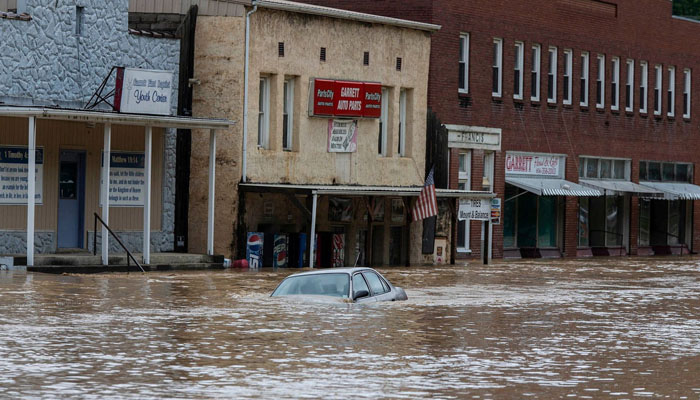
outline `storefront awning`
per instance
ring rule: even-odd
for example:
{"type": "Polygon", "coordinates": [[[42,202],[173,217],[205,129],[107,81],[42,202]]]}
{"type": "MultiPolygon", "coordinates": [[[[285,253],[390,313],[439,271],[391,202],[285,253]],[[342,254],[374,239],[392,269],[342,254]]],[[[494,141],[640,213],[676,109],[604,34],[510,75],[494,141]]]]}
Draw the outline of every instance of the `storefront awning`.
{"type": "MultiPolygon", "coordinates": [[[[328,195],[365,196],[418,196],[423,188],[422,186],[401,187],[385,186],[326,185],[283,184],[279,183],[239,183],[240,189],[247,192],[270,193],[290,193],[328,195]]],[[[494,193],[482,191],[453,190],[447,189],[436,189],[436,197],[451,198],[459,198],[463,197],[476,198],[491,198],[496,197],[494,193]]]]}
{"type": "Polygon", "coordinates": [[[640,182],[641,185],[652,188],[652,189],[663,192],[663,198],[669,200],[700,200],[700,186],[687,183],[663,182],[640,182]]]}
{"type": "Polygon", "coordinates": [[[540,196],[565,196],[588,197],[595,197],[603,195],[600,191],[588,188],[578,184],[563,179],[541,178],[526,178],[506,177],[506,183],[510,184],[540,196]]]}
{"type": "Polygon", "coordinates": [[[641,197],[663,197],[663,193],[661,191],[629,181],[609,180],[589,180],[581,179],[579,181],[582,185],[600,190],[605,195],[624,195],[628,194],[641,197]]]}

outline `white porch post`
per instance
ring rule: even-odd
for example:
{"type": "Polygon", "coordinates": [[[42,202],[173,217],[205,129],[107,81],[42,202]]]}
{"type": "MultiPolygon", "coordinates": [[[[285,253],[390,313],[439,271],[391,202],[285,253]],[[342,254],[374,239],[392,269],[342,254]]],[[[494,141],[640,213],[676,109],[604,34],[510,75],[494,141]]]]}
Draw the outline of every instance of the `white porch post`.
{"type": "Polygon", "coordinates": [[[36,153],[36,118],[33,116],[28,119],[29,126],[28,129],[28,155],[27,205],[27,266],[34,266],[34,245],[35,223],[35,211],[36,175],[35,173],[36,161],[35,157],[36,153]]]}
{"type": "MultiPolygon", "coordinates": [[[[103,155],[102,181],[101,184],[101,200],[102,206],[101,213],[101,217],[105,224],[109,224],[109,191],[110,169],[111,155],[110,151],[111,143],[111,124],[107,122],[104,126],[103,155]]],[[[102,240],[102,265],[108,266],[109,238],[107,228],[103,225],[101,234],[102,240]]]]}
{"type": "Polygon", "coordinates": [[[145,182],[144,189],[144,210],[143,215],[144,219],[143,228],[143,263],[147,265],[150,264],[150,242],[151,220],[151,188],[152,154],[152,126],[145,126],[145,143],[144,178],[145,182]]]}
{"type": "Polygon", "coordinates": [[[313,192],[312,213],[311,232],[311,236],[309,239],[310,246],[309,247],[310,250],[309,255],[309,266],[312,270],[314,267],[314,249],[316,229],[316,222],[317,206],[318,194],[315,192],[313,192]]]}
{"type": "Polygon", "coordinates": [[[216,162],[216,129],[210,129],[210,143],[209,166],[209,182],[208,205],[208,217],[207,240],[207,254],[214,255],[214,221],[215,199],[215,184],[216,162]]]}

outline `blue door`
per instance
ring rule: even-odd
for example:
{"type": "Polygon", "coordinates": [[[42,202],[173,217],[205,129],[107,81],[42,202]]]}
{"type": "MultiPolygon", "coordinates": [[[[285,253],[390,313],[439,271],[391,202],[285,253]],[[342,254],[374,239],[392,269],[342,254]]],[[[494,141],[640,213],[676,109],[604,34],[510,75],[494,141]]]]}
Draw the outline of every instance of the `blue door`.
{"type": "Polygon", "coordinates": [[[85,153],[81,151],[66,150],[60,152],[59,185],[58,220],[58,248],[83,248],[84,236],[84,202],[85,192],[84,188],[85,174],[85,153]]]}

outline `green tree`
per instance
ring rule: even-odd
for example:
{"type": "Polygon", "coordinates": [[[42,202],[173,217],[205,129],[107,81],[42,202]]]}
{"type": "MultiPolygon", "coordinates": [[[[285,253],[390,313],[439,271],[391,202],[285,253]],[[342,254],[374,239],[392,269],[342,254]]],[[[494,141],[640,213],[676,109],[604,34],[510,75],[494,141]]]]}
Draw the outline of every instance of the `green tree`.
{"type": "Polygon", "coordinates": [[[673,14],[676,15],[681,16],[700,17],[700,0],[673,0],[673,14]]]}

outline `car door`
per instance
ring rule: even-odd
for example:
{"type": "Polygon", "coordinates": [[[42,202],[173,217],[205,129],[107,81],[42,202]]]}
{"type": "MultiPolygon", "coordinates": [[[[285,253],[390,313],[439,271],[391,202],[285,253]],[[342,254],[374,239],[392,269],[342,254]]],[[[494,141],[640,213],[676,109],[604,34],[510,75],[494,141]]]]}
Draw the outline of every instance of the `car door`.
{"type": "Polygon", "coordinates": [[[365,279],[361,273],[354,273],[352,280],[352,285],[353,295],[361,290],[365,290],[369,292],[368,296],[356,299],[354,303],[360,303],[377,302],[376,297],[372,296],[372,293],[365,279]]]}
{"type": "Polygon", "coordinates": [[[372,295],[375,299],[375,301],[389,301],[393,300],[393,294],[390,289],[389,285],[382,281],[382,278],[378,274],[373,271],[363,271],[362,273],[370,289],[372,295]]]}

